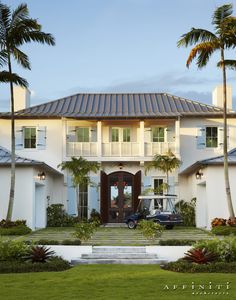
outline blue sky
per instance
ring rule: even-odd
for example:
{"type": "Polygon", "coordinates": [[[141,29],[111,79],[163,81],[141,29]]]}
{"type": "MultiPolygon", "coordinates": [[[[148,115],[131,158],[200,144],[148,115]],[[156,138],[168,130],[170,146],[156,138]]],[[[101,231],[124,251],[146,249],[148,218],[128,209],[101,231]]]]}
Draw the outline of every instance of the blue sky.
{"type": "MultiPolygon", "coordinates": [[[[213,56],[208,66],[202,70],[198,70],[194,64],[187,70],[185,63],[190,49],[177,49],[176,44],[178,39],[192,27],[206,28],[212,30],[211,19],[214,8],[228,2],[217,0],[97,0],[72,0],[68,1],[48,0],[31,0],[23,2],[27,3],[32,17],[37,18],[42,25],[44,31],[52,33],[56,39],[56,47],[51,47],[32,44],[23,47],[24,51],[30,56],[32,71],[26,71],[14,64],[14,71],[28,80],[30,89],[32,93],[32,105],[53,100],[79,92],[166,92],[191,99],[211,103],[211,93],[215,86],[221,83],[221,71],[215,67],[219,54],[213,56]]],[[[8,86],[1,84],[0,101],[0,111],[8,110],[8,86]]],[[[232,85],[234,97],[236,96],[236,72],[228,71],[228,83],[232,85]]],[[[15,7],[22,2],[17,0],[6,0],[2,2],[15,7]]],[[[227,57],[235,58],[235,51],[231,51],[227,57]]],[[[234,4],[236,16],[236,1],[230,1],[234,4]]]]}

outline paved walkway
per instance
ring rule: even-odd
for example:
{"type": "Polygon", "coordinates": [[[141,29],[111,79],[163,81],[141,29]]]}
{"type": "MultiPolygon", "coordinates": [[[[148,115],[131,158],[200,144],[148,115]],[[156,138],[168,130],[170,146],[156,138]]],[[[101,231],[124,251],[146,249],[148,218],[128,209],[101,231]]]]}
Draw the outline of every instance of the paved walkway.
{"type": "MultiPolygon", "coordinates": [[[[119,228],[100,227],[94,234],[91,239],[83,244],[90,245],[99,245],[130,246],[134,246],[149,245],[158,244],[158,240],[150,241],[145,238],[138,229],[119,228]]],[[[203,230],[193,228],[177,227],[171,230],[164,230],[164,231],[160,239],[162,240],[175,239],[193,239],[191,240],[209,239],[213,237],[203,230]]],[[[25,237],[25,239],[35,241],[41,239],[56,240],[61,241],[67,239],[75,239],[72,234],[73,234],[74,230],[73,228],[48,228],[41,230],[37,231],[25,237]]]]}

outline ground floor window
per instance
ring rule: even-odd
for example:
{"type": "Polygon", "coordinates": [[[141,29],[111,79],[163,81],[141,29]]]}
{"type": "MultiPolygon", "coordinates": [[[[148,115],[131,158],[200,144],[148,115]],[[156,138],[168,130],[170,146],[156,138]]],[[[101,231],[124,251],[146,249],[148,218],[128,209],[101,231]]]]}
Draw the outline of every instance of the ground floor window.
{"type": "MultiPolygon", "coordinates": [[[[163,195],[163,186],[164,182],[163,178],[155,178],[154,181],[154,194],[157,195],[163,195]]],[[[154,209],[160,209],[163,205],[163,199],[155,199],[154,204],[154,209]]]]}
{"type": "Polygon", "coordinates": [[[78,201],[78,217],[81,219],[87,219],[88,217],[88,186],[86,185],[81,185],[79,186],[78,201]]]}

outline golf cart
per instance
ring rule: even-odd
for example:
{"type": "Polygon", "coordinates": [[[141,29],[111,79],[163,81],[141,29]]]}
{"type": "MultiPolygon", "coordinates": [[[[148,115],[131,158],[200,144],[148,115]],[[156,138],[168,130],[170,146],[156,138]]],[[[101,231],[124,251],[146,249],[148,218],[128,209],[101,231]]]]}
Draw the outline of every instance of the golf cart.
{"type": "Polygon", "coordinates": [[[172,229],[175,225],[183,223],[182,217],[176,212],[175,207],[175,203],[176,195],[142,195],[138,197],[139,203],[136,213],[129,216],[125,221],[128,226],[128,228],[132,229],[136,228],[139,221],[143,219],[150,220],[166,227],[166,229],[172,229]]]}

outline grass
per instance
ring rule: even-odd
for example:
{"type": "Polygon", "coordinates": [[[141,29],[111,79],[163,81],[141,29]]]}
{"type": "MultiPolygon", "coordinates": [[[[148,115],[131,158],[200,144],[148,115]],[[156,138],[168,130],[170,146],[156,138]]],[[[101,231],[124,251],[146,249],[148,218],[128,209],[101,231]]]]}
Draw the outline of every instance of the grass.
{"type": "Polygon", "coordinates": [[[222,299],[233,299],[236,294],[236,274],[184,274],[161,270],[159,266],[155,265],[86,265],[75,267],[67,271],[54,273],[9,274],[0,275],[0,281],[1,299],[8,300],[40,300],[44,299],[51,300],[59,300],[69,299],[73,300],[84,299],[89,300],[100,299],[105,300],[129,299],[133,300],[146,299],[150,300],[154,299],[179,300],[204,299],[209,300],[222,299]],[[196,288],[194,291],[199,292],[199,284],[208,286],[210,280],[212,283],[212,290],[205,289],[206,292],[218,292],[218,295],[192,295],[192,291],[191,286],[193,281],[196,288]],[[224,287],[219,290],[214,289],[216,284],[224,284],[228,281],[230,281],[229,295],[220,295],[219,293],[228,292],[224,287]],[[177,285],[175,291],[172,285],[177,285]],[[188,286],[183,290],[182,285],[188,286]],[[165,288],[167,284],[169,289],[165,288]]]}

